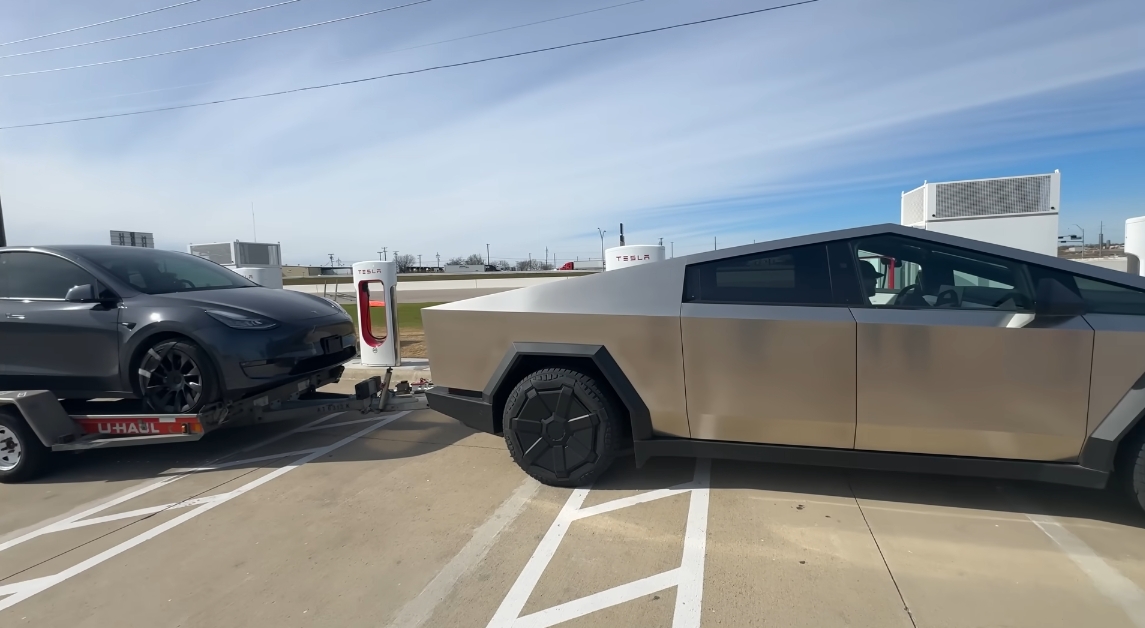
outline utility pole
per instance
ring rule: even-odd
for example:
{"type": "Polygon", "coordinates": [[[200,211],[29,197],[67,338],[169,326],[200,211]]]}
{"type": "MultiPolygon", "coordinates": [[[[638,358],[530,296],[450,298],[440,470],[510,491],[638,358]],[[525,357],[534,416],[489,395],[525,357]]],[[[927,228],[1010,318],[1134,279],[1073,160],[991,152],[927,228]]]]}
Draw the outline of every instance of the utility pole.
{"type": "Polygon", "coordinates": [[[605,251],[604,246],[604,234],[608,232],[605,230],[601,230],[598,226],[598,232],[600,236],[601,242],[601,260],[603,264],[605,255],[604,252],[605,251]]]}
{"type": "Polygon", "coordinates": [[[387,260],[386,254],[387,256],[387,249],[386,247],[382,247],[382,249],[379,253],[379,259],[383,261],[387,260]]]}
{"type": "Polygon", "coordinates": [[[435,267],[439,268],[441,267],[440,260],[440,255],[438,252],[436,255],[437,262],[437,266],[435,267]]]}
{"type": "Polygon", "coordinates": [[[486,244],[487,250],[487,259],[486,263],[491,265],[490,248],[489,250],[490,245],[488,243],[486,244]]]}
{"type": "Polygon", "coordinates": [[[334,267],[334,254],[328,254],[330,267],[334,267]]]}
{"type": "Polygon", "coordinates": [[[377,252],[379,259],[379,261],[383,261],[382,259],[383,255],[383,251],[379,251],[377,252]]]}
{"type": "Polygon", "coordinates": [[[545,252],[545,265],[549,264],[548,263],[548,248],[546,245],[545,252]]]}
{"type": "Polygon", "coordinates": [[[1101,258],[1104,245],[1103,222],[1099,222],[1099,232],[1098,245],[1097,256],[1101,258]]]}
{"type": "Polygon", "coordinates": [[[7,246],[6,237],[4,226],[3,217],[2,206],[0,206],[0,247],[7,246]]]}
{"type": "Polygon", "coordinates": [[[419,267],[422,266],[422,256],[420,253],[418,256],[418,265],[419,267]]]}
{"type": "Polygon", "coordinates": [[[718,250],[718,245],[717,238],[715,237],[713,237],[713,250],[718,250]]]}
{"type": "Polygon", "coordinates": [[[674,241],[671,241],[670,246],[671,244],[671,257],[674,258],[674,241]]]}

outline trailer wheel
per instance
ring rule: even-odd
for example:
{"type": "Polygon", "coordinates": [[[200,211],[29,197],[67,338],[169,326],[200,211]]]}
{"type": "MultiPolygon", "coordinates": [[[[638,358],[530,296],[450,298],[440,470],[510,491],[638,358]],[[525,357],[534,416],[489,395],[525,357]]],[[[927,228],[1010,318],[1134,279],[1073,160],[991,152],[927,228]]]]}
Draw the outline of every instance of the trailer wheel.
{"type": "Polygon", "coordinates": [[[149,408],[157,412],[172,414],[195,413],[218,398],[218,384],[210,359],[198,345],[186,340],[168,340],[159,342],[145,352],[137,372],[139,393],[149,408]]]}
{"type": "Polygon", "coordinates": [[[35,479],[47,469],[50,453],[42,444],[22,418],[0,408],[0,483],[14,483],[35,479]]]}
{"type": "Polygon", "coordinates": [[[599,477],[613,462],[623,430],[619,422],[621,415],[612,399],[592,377],[573,370],[561,368],[546,368],[530,374],[517,384],[507,398],[503,415],[504,436],[512,458],[527,474],[547,485],[565,487],[585,485],[599,477]]]}

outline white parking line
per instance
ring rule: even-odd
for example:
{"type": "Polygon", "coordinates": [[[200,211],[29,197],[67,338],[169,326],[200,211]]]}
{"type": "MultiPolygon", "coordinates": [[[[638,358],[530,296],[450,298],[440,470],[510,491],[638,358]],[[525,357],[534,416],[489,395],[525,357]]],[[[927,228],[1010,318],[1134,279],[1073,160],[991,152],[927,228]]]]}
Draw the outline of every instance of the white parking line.
{"type": "Polygon", "coordinates": [[[55,532],[105,523],[118,520],[142,517],[171,509],[185,508],[200,505],[226,497],[229,493],[195,498],[183,501],[109,515],[76,521],[66,524],[57,525],[50,531],[55,532]]]}
{"type": "MultiPolygon", "coordinates": [[[[212,500],[202,504],[193,510],[161,524],[54,575],[13,583],[0,587],[0,594],[8,594],[6,598],[0,601],[0,611],[8,608],[68,579],[73,577],[186,522],[212,509],[337,449],[410,413],[406,411],[382,418],[375,423],[328,446],[316,449],[312,452],[212,500]]],[[[144,488],[112,501],[119,503],[174,481],[177,477],[144,488]]],[[[107,505],[84,511],[92,514],[110,506],[110,501],[107,505]]],[[[69,523],[83,518],[74,515],[69,523]]]]}
{"type": "Polygon", "coordinates": [[[313,449],[302,450],[221,463],[220,461],[243,452],[255,450],[319,424],[343,413],[339,412],[319,418],[304,425],[273,436],[222,456],[200,467],[182,469],[173,475],[158,480],[69,516],[42,525],[25,533],[0,543],[0,552],[42,535],[67,529],[74,523],[174,482],[199,472],[208,471],[297,455],[312,453],[313,449]]]}
{"type": "Polygon", "coordinates": [[[1131,581],[1097,555],[1085,542],[1070,532],[1054,517],[1044,515],[1026,514],[1029,519],[1063,550],[1067,555],[1091,580],[1096,588],[1109,598],[1119,604],[1137,628],[1145,628],[1145,593],[1131,581]]]}
{"type": "Polygon", "coordinates": [[[699,628],[700,623],[706,544],[711,461],[699,458],[692,482],[665,489],[656,490],[580,509],[591,488],[575,489],[488,624],[487,628],[545,628],[676,586],[677,590],[673,628],[699,628]],[[691,493],[681,566],[677,568],[558,605],[522,617],[520,614],[572,523],[576,520],[683,493],[691,493]]]}
{"type": "Polygon", "coordinates": [[[303,427],[298,430],[300,433],[320,430],[338,427],[353,425],[368,422],[375,419],[367,418],[360,419],[341,422],[324,424],[320,425],[303,427]]]}
{"type": "Polygon", "coordinates": [[[416,628],[424,624],[432,615],[437,606],[447,597],[459,580],[483,559],[502,531],[515,520],[541,485],[530,477],[523,482],[474,533],[470,540],[423,589],[418,596],[403,606],[390,624],[390,628],[416,628]]]}

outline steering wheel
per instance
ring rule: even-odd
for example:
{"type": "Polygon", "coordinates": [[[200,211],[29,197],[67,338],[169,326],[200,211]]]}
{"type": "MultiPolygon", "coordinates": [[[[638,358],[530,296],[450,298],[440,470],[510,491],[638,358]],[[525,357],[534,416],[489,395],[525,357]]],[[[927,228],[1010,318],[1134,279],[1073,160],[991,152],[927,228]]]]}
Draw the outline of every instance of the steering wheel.
{"type": "Polygon", "coordinates": [[[919,284],[910,284],[898,292],[891,303],[894,305],[900,305],[920,307],[930,307],[930,304],[922,297],[919,284]]]}
{"type": "Polygon", "coordinates": [[[934,307],[954,307],[956,308],[960,306],[959,295],[952,289],[948,289],[938,293],[934,307]]]}

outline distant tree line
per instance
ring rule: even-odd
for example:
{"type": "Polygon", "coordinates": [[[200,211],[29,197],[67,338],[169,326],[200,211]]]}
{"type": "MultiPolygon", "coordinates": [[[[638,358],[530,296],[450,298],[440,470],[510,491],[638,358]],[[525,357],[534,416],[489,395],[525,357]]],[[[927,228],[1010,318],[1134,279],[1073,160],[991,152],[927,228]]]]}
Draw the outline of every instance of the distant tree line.
{"type": "MultiPolygon", "coordinates": [[[[517,261],[514,265],[505,260],[496,260],[491,265],[502,271],[532,271],[553,270],[554,265],[534,259],[517,261]]],[[[465,257],[458,256],[446,259],[445,265],[487,266],[484,256],[475,253],[465,257]]],[[[417,257],[411,254],[400,254],[393,258],[398,267],[398,272],[406,272],[411,268],[417,266],[417,257]]]]}

